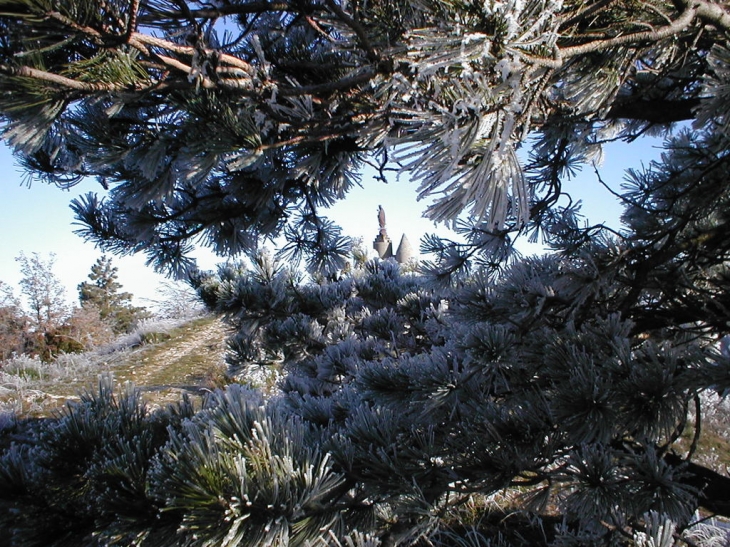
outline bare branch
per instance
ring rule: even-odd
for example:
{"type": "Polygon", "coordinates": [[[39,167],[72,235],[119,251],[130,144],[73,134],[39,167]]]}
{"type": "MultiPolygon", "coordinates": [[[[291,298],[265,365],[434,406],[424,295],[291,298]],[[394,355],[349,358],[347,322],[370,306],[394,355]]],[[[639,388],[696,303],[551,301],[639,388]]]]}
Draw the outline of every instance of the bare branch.
{"type": "Polygon", "coordinates": [[[11,76],[31,78],[40,81],[48,82],[69,89],[84,92],[113,91],[127,88],[107,83],[94,83],[84,82],[25,66],[11,66],[3,64],[0,67],[0,72],[11,76]]]}
{"type": "Polygon", "coordinates": [[[53,19],[74,30],[82,33],[91,38],[94,42],[101,43],[103,36],[99,31],[91,27],[80,25],[57,11],[53,11],[46,14],[47,18],[53,19]]]}
{"type": "Polygon", "coordinates": [[[730,31],[730,12],[729,12],[719,4],[702,0],[694,0],[691,2],[684,1],[683,3],[688,6],[690,3],[696,7],[697,15],[704,20],[711,22],[721,27],[726,30],[730,31]]]}
{"type": "Polygon", "coordinates": [[[327,83],[293,87],[288,88],[280,87],[278,93],[281,96],[306,95],[311,95],[324,94],[341,90],[352,89],[371,80],[377,74],[377,70],[373,69],[369,69],[351,76],[347,76],[336,81],[327,83]]]}
{"type": "Polygon", "coordinates": [[[137,22],[139,6],[139,0],[131,0],[129,18],[126,30],[124,37],[124,41],[128,42],[131,37],[137,26],[137,22]]]}
{"type": "Polygon", "coordinates": [[[623,118],[627,119],[642,120],[654,123],[668,123],[692,119],[694,118],[694,110],[700,103],[700,99],[666,100],[661,100],[657,99],[650,101],[635,101],[619,103],[613,105],[606,116],[607,119],[619,119],[623,118]]]}
{"type": "MultiPolygon", "coordinates": [[[[196,48],[189,46],[174,43],[157,37],[139,33],[135,33],[130,39],[130,44],[139,44],[157,47],[165,49],[170,52],[193,56],[196,52],[196,48]]],[[[250,75],[255,74],[255,70],[250,64],[243,60],[232,55],[219,53],[219,62],[240,68],[250,75]]],[[[215,50],[206,50],[206,52],[213,54],[215,50]]]]}

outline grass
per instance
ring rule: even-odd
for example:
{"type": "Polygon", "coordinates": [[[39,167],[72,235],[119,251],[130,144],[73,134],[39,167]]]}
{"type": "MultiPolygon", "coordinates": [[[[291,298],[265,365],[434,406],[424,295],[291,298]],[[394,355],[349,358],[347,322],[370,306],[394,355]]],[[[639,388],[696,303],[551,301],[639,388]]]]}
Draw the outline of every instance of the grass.
{"type": "Polygon", "coordinates": [[[221,357],[224,338],[214,336],[217,331],[213,329],[213,336],[205,337],[196,344],[190,344],[190,340],[201,332],[210,328],[217,319],[208,317],[198,319],[170,331],[165,340],[139,349],[136,360],[129,360],[122,366],[116,368],[114,372],[118,382],[130,381],[139,386],[145,394],[145,399],[154,404],[159,404],[176,399],[182,391],[201,394],[227,383],[224,364],[221,357]]]}
{"type": "MultiPolygon", "coordinates": [[[[100,374],[112,373],[117,383],[133,382],[145,392],[145,400],[154,405],[178,399],[182,391],[198,393],[221,384],[225,380],[222,355],[226,334],[216,317],[206,316],[184,322],[163,321],[145,323],[136,331],[119,339],[107,347],[88,353],[63,355],[51,363],[43,363],[38,359],[22,356],[6,361],[0,369],[0,415],[15,414],[22,417],[36,417],[47,416],[67,402],[78,399],[78,394],[86,390],[96,390],[100,374]]],[[[8,417],[1,417],[0,421],[7,421],[8,417]]]]}

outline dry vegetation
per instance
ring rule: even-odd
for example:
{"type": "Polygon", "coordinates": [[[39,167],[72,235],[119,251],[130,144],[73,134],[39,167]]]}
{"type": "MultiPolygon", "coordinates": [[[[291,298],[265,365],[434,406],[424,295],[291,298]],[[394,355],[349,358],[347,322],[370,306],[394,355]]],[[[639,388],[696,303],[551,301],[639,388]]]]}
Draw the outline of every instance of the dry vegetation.
{"type": "Polygon", "coordinates": [[[133,334],[123,337],[107,348],[88,353],[63,355],[50,364],[24,356],[5,361],[0,369],[0,413],[5,414],[6,421],[14,413],[18,416],[47,416],[68,401],[76,400],[82,391],[97,389],[99,375],[112,374],[118,384],[132,382],[144,392],[145,398],[152,408],[178,399],[185,392],[195,395],[222,384],[225,376],[225,342],[228,335],[227,327],[218,317],[207,316],[185,322],[159,321],[144,325],[133,334]]]}

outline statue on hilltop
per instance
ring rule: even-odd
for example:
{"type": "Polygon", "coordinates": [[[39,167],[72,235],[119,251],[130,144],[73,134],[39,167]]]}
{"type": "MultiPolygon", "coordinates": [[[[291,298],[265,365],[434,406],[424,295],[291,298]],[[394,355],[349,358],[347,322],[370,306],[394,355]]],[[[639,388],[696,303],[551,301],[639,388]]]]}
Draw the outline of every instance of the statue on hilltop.
{"type": "Polygon", "coordinates": [[[379,233],[376,237],[373,243],[373,247],[376,251],[381,259],[389,258],[393,256],[392,243],[387,233],[385,226],[386,221],[385,218],[385,212],[381,204],[378,208],[379,233]]]}
{"type": "Polygon", "coordinates": [[[415,255],[411,246],[405,234],[402,237],[401,242],[396,253],[394,255],[392,242],[386,231],[386,220],[384,208],[379,204],[378,211],[379,234],[373,242],[373,247],[376,251],[381,259],[395,258],[397,262],[403,264],[411,261],[415,255]]]}

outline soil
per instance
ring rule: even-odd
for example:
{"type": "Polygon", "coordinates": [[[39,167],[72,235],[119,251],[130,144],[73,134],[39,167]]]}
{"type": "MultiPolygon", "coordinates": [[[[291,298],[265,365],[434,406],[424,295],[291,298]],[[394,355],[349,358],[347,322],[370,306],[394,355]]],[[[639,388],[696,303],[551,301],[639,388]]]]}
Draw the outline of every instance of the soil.
{"type": "Polygon", "coordinates": [[[190,322],[172,332],[168,339],[149,345],[143,346],[131,354],[123,364],[115,366],[113,372],[116,381],[121,384],[127,381],[133,382],[143,393],[145,400],[152,406],[164,405],[179,400],[183,393],[198,397],[225,383],[225,364],[226,342],[231,333],[230,328],[220,318],[208,317],[190,322]]]}

